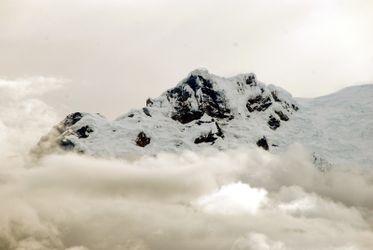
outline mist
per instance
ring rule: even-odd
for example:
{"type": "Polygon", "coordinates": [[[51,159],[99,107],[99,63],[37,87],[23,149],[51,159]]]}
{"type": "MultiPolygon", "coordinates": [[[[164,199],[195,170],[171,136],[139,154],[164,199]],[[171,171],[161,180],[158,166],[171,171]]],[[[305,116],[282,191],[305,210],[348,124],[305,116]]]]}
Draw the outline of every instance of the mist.
{"type": "Polygon", "coordinates": [[[0,153],[0,249],[67,249],[71,250],[120,249],[233,249],[271,250],[322,249],[370,249],[373,244],[373,169],[356,166],[334,166],[326,171],[321,171],[312,164],[311,154],[301,145],[293,145],[284,153],[274,154],[261,150],[238,149],[229,151],[185,152],[178,154],[161,153],[155,156],[149,156],[136,159],[101,159],[75,154],[48,155],[36,161],[29,152],[37,142],[58,120],[55,109],[41,100],[40,96],[61,87],[64,83],[60,78],[32,78],[0,81],[0,100],[4,100],[0,110],[1,138],[0,153]]]}

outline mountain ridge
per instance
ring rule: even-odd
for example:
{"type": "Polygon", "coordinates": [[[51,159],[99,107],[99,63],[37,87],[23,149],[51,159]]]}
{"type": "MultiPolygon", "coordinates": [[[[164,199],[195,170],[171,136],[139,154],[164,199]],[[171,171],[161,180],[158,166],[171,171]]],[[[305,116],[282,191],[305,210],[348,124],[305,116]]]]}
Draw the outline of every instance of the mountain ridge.
{"type": "Polygon", "coordinates": [[[373,146],[373,130],[368,126],[360,129],[357,124],[349,122],[350,128],[336,123],[348,109],[347,121],[351,119],[357,122],[373,123],[373,87],[353,86],[330,95],[304,100],[294,98],[285,89],[260,82],[254,73],[242,74],[227,78],[214,75],[203,69],[193,71],[173,88],[166,91],[157,98],[147,98],[145,107],[129,111],[113,121],[109,121],[100,115],[78,112],[69,115],[47,135],[41,139],[35,151],[40,153],[53,152],[59,149],[66,151],[74,151],[100,157],[115,157],[124,158],[136,155],[156,154],[160,152],[180,152],[186,150],[196,151],[211,147],[222,150],[244,147],[260,147],[275,153],[283,151],[292,143],[300,143],[313,153],[316,161],[337,164],[346,164],[353,161],[373,163],[371,152],[363,153],[361,146],[368,147],[373,146]],[[365,137],[358,135],[358,139],[365,142],[348,141],[345,137],[349,129],[366,132],[365,137]],[[327,127],[331,126],[342,135],[337,134],[327,127]],[[365,113],[365,117],[359,116],[356,111],[365,113]],[[353,153],[342,155],[347,150],[353,153]],[[323,131],[329,131],[330,135],[326,135],[323,131]],[[334,107],[335,115],[330,107],[334,107]],[[350,109],[351,104],[356,109],[350,109]],[[368,88],[362,92],[361,88],[368,88]],[[366,99],[363,104],[361,98],[366,99]]]}

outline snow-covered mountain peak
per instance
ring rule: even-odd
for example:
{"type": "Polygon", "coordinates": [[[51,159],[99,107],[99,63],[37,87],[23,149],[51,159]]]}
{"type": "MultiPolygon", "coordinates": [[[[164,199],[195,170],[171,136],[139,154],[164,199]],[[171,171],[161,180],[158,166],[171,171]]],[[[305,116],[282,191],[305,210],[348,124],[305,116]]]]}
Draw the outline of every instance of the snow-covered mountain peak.
{"type": "Polygon", "coordinates": [[[165,92],[161,97],[154,100],[150,99],[147,102],[147,107],[161,108],[167,106],[171,106],[170,113],[171,118],[184,124],[200,119],[204,114],[217,119],[232,119],[238,116],[244,116],[248,117],[252,112],[263,112],[270,109],[275,117],[275,111],[284,117],[288,115],[297,109],[297,105],[289,93],[272,85],[266,85],[257,81],[255,74],[243,74],[229,78],[224,78],[211,74],[206,70],[197,69],[193,71],[175,87],[165,92]]]}
{"type": "MultiPolygon", "coordinates": [[[[69,115],[39,142],[36,152],[42,153],[53,151],[57,149],[71,150],[97,156],[124,157],[148,154],[155,154],[163,151],[170,152],[180,152],[186,150],[201,150],[205,148],[215,148],[221,150],[242,147],[259,147],[274,152],[281,151],[291,144],[300,143],[309,148],[318,162],[338,162],[338,146],[355,150],[363,143],[342,142],[337,138],[333,131],[354,129],[349,127],[344,128],[343,123],[336,124],[328,117],[335,117],[342,111],[338,108],[342,102],[349,107],[360,100],[357,91],[353,89],[335,95],[305,100],[298,99],[299,103],[284,89],[271,85],[267,85],[259,81],[254,73],[239,75],[227,78],[221,77],[210,73],[204,69],[198,69],[193,71],[173,88],[166,91],[159,97],[147,99],[145,108],[130,111],[113,121],[109,121],[99,114],[92,114],[77,112],[69,115]],[[353,98],[348,95],[358,95],[353,98]],[[324,131],[331,131],[325,135],[324,131]],[[352,144],[347,147],[345,143],[352,144]],[[332,130],[328,128],[332,124],[332,130]]],[[[372,109],[368,109],[365,119],[372,122],[372,109]]],[[[349,116],[353,119],[363,119],[349,109],[349,116]]]]}

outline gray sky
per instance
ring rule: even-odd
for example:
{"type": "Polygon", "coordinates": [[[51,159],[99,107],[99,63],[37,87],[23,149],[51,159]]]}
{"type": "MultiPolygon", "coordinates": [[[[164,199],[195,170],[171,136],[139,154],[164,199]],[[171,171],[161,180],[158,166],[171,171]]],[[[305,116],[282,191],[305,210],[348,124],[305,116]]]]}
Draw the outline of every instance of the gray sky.
{"type": "Polygon", "coordinates": [[[55,77],[69,79],[64,89],[49,94],[45,99],[63,113],[77,110],[102,113],[111,119],[133,107],[141,107],[148,96],[155,97],[175,84],[195,68],[204,67],[214,74],[229,76],[245,72],[255,72],[261,81],[278,85],[286,89],[295,96],[309,97],[327,94],[346,86],[359,83],[373,82],[373,0],[352,0],[348,1],[326,0],[191,0],[184,1],[170,0],[0,0],[0,77],[11,79],[39,76],[55,77]]]}

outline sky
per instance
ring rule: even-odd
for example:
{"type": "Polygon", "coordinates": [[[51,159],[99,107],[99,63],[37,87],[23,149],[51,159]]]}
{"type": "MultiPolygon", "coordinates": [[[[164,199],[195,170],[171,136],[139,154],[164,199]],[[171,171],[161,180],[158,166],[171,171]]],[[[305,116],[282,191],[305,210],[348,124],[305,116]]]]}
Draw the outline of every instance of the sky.
{"type": "Polygon", "coordinates": [[[29,79],[54,79],[61,87],[44,95],[43,99],[58,111],[61,116],[74,111],[98,112],[110,118],[114,118],[130,109],[143,106],[147,97],[157,97],[165,90],[174,86],[195,68],[206,68],[212,73],[226,77],[245,72],[254,72],[260,81],[281,86],[297,97],[313,97],[328,94],[350,85],[373,82],[373,32],[371,28],[373,21],[373,0],[340,1],[334,0],[229,0],[187,0],[66,0],[62,1],[40,0],[0,0],[0,79],[14,81],[29,79]]]}

